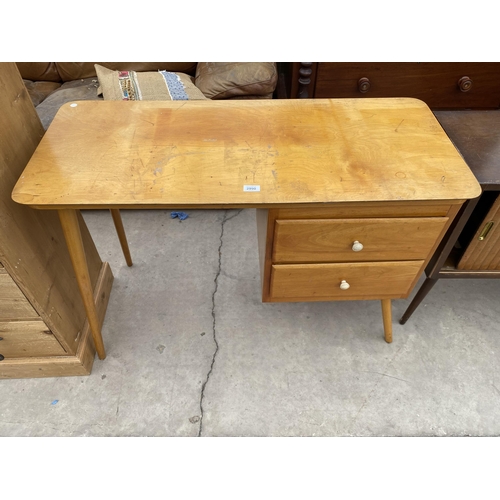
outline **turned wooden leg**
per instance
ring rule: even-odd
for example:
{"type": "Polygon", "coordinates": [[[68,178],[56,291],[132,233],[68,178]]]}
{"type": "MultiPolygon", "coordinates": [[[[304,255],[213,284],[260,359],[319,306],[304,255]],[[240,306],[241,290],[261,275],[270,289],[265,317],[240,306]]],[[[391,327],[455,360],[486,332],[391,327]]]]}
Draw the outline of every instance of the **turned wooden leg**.
{"type": "Polygon", "coordinates": [[[105,359],[106,356],[103,342],[98,318],[95,306],[93,292],[84,248],[77,216],[77,211],[72,209],[62,209],[58,211],[65,238],[81,295],[97,353],[100,359],[105,359]]]}
{"type": "Polygon", "coordinates": [[[401,325],[405,324],[412,314],[435,284],[437,281],[437,279],[427,278],[426,279],[420,288],[410,304],[404,313],[399,322],[401,325]]]}
{"type": "Polygon", "coordinates": [[[123,224],[120,213],[119,209],[110,209],[111,214],[113,219],[118,236],[120,243],[126,262],[129,267],[133,265],[132,261],[131,256],[126,237],[123,224]]]}
{"type": "Polygon", "coordinates": [[[384,330],[385,339],[387,343],[392,343],[392,318],[391,303],[391,299],[383,299],[381,300],[384,330]]]}
{"type": "Polygon", "coordinates": [[[313,62],[301,62],[299,72],[299,81],[298,79],[299,84],[297,96],[299,98],[309,98],[309,88],[311,81],[310,77],[312,73],[311,65],[312,66],[313,62]]]}

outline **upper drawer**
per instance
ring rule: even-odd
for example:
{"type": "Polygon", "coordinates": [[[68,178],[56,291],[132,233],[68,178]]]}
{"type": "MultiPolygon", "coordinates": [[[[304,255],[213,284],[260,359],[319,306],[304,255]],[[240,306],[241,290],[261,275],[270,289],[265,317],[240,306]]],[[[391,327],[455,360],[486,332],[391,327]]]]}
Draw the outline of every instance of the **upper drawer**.
{"type": "Polygon", "coordinates": [[[275,234],[272,259],[274,263],[313,262],[346,262],[426,259],[448,220],[447,216],[435,218],[349,219],[293,220],[276,220],[275,225],[275,234]],[[359,243],[353,249],[354,241],[359,243]]]}
{"type": "Polygon", "coordinates": [[[496,108],[500,106],[500,63],[401,63],[394,62],[390,63],[318,63],[314,98],[388,97],[411,97],[423,100],[429,107],[446,109],[461,108],[496,108]]]}

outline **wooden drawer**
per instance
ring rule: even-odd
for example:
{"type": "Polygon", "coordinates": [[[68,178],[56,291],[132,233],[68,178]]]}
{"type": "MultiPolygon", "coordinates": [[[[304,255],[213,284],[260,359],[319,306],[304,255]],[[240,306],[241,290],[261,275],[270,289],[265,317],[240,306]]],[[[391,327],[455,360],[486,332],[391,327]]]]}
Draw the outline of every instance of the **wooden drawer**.
{"type": "Polygon", "coordinates": [[[411,260],[426,259],[433,246],[448,220],[446,217],[434,218],[348,219],[288,220],[276,220],[275,225],[275,235],[272,260],[276,263],[295,262],[347,262],[370,261],[411,260]],[[364,246],[360,251],[353,251],[353,244],[356,240],[364,246]]]}
{"type": "Polygon", "coordinates": [[[66,355],[65,351],[51,332],[47,328],[44,322],[41,319],[29,321],[8,321],[0,322],[0,353],[5,359],[44,356],[66,355]]]}
{"type": "Polygon", "coordinates": [[[423,100],[432,108],[498,108],[500,101],[500,63],[461,62],[453,63],[333,63],[318,63],[314,96],[316,98],[396,97],[413,97],[423,100]],[[469,88],[466,79],[461,81],[462,90],[459,81],[466,76],[472,83],[469,88]],[[367,90],[362,92],[364,83],[367,90]]]}
{"type": "Polygon", "coordinates": [[[271,277],[270,300],[303,301],[346,300],[366,300],[388,298],[405,298],[410,291],[410,287],[422,268],[424,261],[414,261],[363,263],[303,264],[277,264],[272,266],[271,277]],[[344,279],[350,285],[346,291],[339,287],[344,279]]]}

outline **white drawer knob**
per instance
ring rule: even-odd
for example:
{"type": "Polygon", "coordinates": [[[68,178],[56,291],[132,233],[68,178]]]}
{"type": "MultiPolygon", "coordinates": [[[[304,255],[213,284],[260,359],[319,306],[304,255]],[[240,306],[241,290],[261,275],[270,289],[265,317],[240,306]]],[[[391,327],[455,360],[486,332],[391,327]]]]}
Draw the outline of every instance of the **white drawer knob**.
{"type": "Polygon", "coordinates": [[[363,245],[358,241],[354,241],[353,246],[352,244],[352,249],[354,252],[358,252],[362,250],[363,249],[363,245]]]}
{"type": "Polygon", "coordinates": [[[342,290],[346,290],[350,288],[349,282],[348,284],[345,280],[342,280],[340,285],[340,289],[342,290]]]}

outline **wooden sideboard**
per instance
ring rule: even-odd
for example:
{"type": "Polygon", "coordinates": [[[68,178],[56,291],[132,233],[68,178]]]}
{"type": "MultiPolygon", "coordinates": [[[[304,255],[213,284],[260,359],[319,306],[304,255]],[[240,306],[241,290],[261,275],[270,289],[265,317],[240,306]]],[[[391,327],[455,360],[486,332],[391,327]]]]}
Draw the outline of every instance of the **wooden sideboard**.
{"type": "MultiPolygon", "coordinates": [[[[0,378],[50,377],[89,374],[95,357],[95,351],[79,294],[78,287],[57,215],[50,212],[39,212],[15,203],[11,198],[12,189],[44,134],[43,128],[20,76],[15,63],[0,63],[0,187],[0,378]]],[[[109,265],[102,262],[81,215],[79,221],[88,262],[95,300],[101,323],[104,317],[113,279],[109,265]]]]}
{"type": "Polygon", "coordinates": [[[448,63],[408,62],[365,63],[295,62],[293,63],[279,63],[278,67],[280,76],[278,91],[278,98],[353,98],[376,97],[411,97],[421,99],[432,109],[463,109],[470,108],[477,109],[498,108],[500,104],[500,63],[458,62],[448,63]]]}

